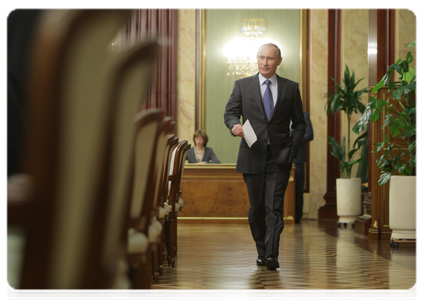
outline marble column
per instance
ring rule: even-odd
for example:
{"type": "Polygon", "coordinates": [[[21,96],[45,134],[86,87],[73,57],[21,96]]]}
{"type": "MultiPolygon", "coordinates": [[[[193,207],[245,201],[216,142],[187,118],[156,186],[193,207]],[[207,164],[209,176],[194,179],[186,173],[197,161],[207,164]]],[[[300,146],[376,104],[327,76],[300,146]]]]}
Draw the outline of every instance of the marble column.
{"type": "Polygon", "coordinates": [[[327,44],[328,38],[328,10],[316,10],[314,9],[310,11],[310,102],[310,116],[314,132],[314,139],[310,144],[310,206],[310,213],[303,216],[307,219],[316,219],[318,208],[323,206],[326,203],[323,197],[326,191],[327,141],[327,117],[324,110],[326,100],[323,95],[327,92],[327,74],[328,48],[327,44]]]}
{"type": "Polygon", "coordinates": [[[196,13],[195,9],[178,9],[178,71],[177,75],[178,87],[177,123],[177,135],[181,141],[182,140],[186,139],[193,145],[192,137],[195,130],[195,96],[196,66],[196,13]]]}

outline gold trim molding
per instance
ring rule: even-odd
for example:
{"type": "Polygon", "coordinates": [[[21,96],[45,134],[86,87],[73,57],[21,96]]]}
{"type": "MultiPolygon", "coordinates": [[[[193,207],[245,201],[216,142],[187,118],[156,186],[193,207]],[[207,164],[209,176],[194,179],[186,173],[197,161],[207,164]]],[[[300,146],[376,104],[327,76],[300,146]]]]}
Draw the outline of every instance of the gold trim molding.
{"type": "Polygon", "coordinates": [[[305,9],[300,9],[300,41],[299,45],[300,59],[299,58],[300,66],[300,80],[299,84],[300,94],[302,95],[303,103],[303,110],[308,111],[307,102],[308,101],[304,101],[306,95],[307,83],[307,54],[308,56],[307,49],[307,38],[308,32],[307,34],[308,23],[307,25],[308,17],[308,11],[305,9]]]}
{"type": "Polygon", "coordinates": [[[206,9],[199,9],[197,14],[198,18],[197,20],[198,24],[198,30],[199,30],[197,38],[198,38],[198,72],[198,97],[197,101],[198,109],[197,113],[198,121],[198,129],[206,130],[206,81],[206,54],[207,49],[206,32],[206,9]]]}

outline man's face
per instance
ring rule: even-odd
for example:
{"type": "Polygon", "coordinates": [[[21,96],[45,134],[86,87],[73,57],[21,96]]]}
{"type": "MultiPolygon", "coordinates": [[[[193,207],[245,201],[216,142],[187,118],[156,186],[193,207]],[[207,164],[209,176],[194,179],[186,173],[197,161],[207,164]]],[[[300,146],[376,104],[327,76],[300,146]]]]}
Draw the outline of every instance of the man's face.
{"type": "Polygon", "coordinates": [[[277,67],[281,64],[282,58],[278,58],[278,52],[277,48],[271,45],[266,45],[260,48],[257,58],[258,64],[258,69],[260,73],[261,73],[263,77],[268,78],[272,77],[276,72],[277,67]]]}

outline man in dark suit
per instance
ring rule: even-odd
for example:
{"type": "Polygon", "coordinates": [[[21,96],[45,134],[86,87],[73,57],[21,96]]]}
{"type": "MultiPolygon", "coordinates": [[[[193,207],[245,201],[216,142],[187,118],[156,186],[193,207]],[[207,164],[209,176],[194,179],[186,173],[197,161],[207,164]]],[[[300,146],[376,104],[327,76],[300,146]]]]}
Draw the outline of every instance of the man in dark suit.
{"type": "Polygon", "coordinates": [[[295,223],[300,224],[301,219],[303,215],[303,207],[304,199],[303,201],[304,184],[305,176],[304,167],[304,163],[307,162],[307,152],[306,143],[312,141],[314,138],[314,134],[309,114],[308,112],[304,111],[304,116],[307,126],[305,134],[299,151],[296,158],[294,159],[295,169],[295,204],[295,223]]]}
{"type": "Polygon", "coordinates": [[[224,115],[225,123],[233,135],[242,137],[240,144],[236,170],[242,173],[247,186],[250,201],[249,220],[250,228],[258,252],[257,265],[266,265],[270,271],[279,268],[278,256],[280,236],[284,227],[283,216],[283,204],[285,191],[287,186],[293,161],[299,150],[306,129],[298,83],[276,75],[276,70],[282,61],[280,49],[275,44],[264,44],[259,50],[257,57],[259,73],[253,76],[235,81],[232,93],[228,101],[224,115]],[[240,121],[242,115],[243,125],[248,119],[257,137],[257,141],[249,147],[244,138],[244,131],[240,121]],[[290,124],[292,120],[292,132],[290,135],[290,124]]]}

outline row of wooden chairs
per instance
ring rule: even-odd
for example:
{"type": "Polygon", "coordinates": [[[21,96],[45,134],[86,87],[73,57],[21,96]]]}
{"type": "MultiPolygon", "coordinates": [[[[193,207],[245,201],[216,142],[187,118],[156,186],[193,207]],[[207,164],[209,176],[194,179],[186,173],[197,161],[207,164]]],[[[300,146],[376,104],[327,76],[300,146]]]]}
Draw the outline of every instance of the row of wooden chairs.
{"type": "Polygon", "coordinates": [[[162,269],[163,252],[169,253],[167,260],[172,263],[176,241],[176,202],[179,198],[179,188],[186,152],[190,146],[187,141],[179,141],[172,133],[174,124],[160,109],[140,111],[155,72],[159,46],[156,42],[143,42],[119,53],[111,53],[105,50],[118,30],[129,20],[130,12],[123,10],[74,10],[66,11],[52,10],[44,13],[34,36],[35,43],[31,51],[28,102],[28,138],[25,145],[24,173],[8,179],[8,281],[13,288],[26,289],[76,289],[149,288],[152,270],[156,280],[162,269]]]}
{"type": "Polygon", "coordinates": [[[163,274],[163,262],[167,260],[168,264],[174,267],[175,251],[177,238],[176,225],[179,206],[180,187],[186,153],[191,147],[187,140],[179,141],[173,133],[173,123],[168,116],[160,121],[162,112],[158,110],[150,110],[139,113],[136,120],[137,132],[135,140],[134,163],[134,176],[129,227],[128,232],[128,246],[130,277],[134,288],[149,288],[151,276],[158,282],[159,275],[163,274]],[[158,132],[154,142],[148,141],[148,137],[152,130],[158,132]],[[150,144],[155,144],[150,150],[154,155],[148,155],[146,145],[150,144]],[[150,175],[146,176],[146,168],[149,164],[150,175]]]}

